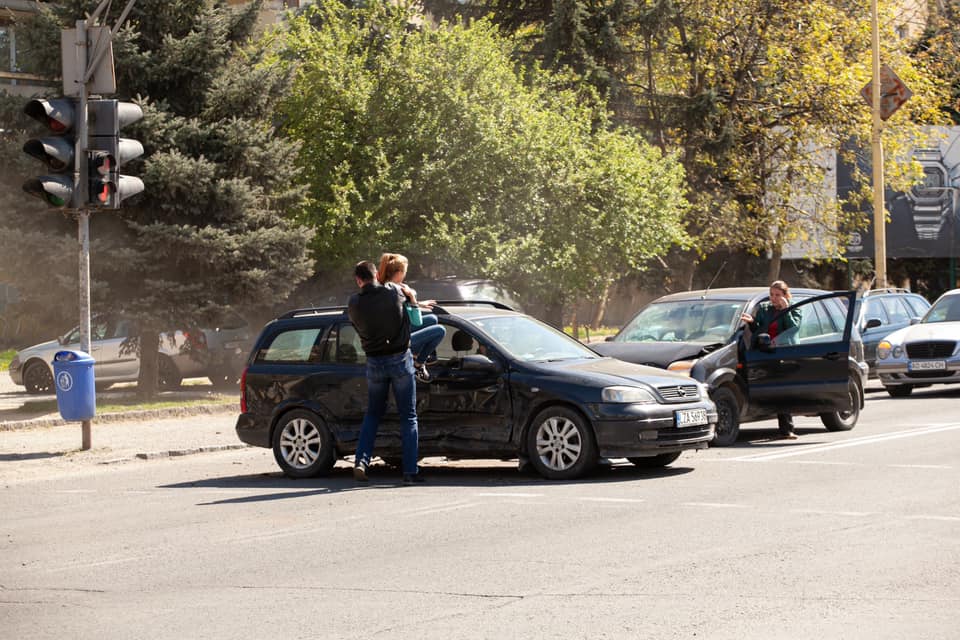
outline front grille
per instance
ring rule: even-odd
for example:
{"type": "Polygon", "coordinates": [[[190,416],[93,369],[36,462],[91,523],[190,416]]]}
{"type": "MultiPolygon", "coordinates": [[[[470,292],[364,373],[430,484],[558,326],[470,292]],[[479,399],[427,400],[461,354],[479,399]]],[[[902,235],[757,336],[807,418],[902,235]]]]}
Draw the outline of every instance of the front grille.
{"type": "Polygon", "coordinates": [[[919,342],[909,343],[905,346],[908,357],[912,359],[931,358],[945,358],[952,355],[956,347],[956,341],[929,341],[925,342],[919,342]]]}
{"type": "Polygon", "coordinates": [[[669,402],[690,402],[700,400],[700,395],[698,386],[694,384],[677,385],[658,387],[658,393],[663,399],[669,402]]]}
{"type": "Polygon", "coordinates": [[[913,379],[936,378],[944,378],[953,376],[955,372],[945,371],[920,371],[908,372],[906,376],[913,379]]]}

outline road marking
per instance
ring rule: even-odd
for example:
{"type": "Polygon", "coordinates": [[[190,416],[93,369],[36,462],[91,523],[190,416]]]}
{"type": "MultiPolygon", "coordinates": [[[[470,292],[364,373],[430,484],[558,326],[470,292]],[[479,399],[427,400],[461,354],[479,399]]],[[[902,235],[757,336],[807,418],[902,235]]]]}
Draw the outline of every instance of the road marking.
{"type": "Polygon", "coordinates": [[[789,461],[789,464],[823,465],[844,466],[866,466],[861,463],[851,462],[823,461],[808,461],[797,460],[793,461],[789,461]]]}
{"type": "Polygon", "coordinates": [[[745,461],[749,462],[774,460],[783,458],[810,454],[855,446],[878,443],[904,438],[926,435],[960,429],[960,422],[941,425],[933,425],[923,428],[915,428],[901,431],[849,439],[844,441],[806,446],[791,446],[791,450],[785,451],[767,452],[731,458],[734,461],[745,461]]]}
{"type": "Polygon", "coordinates": [[[138,562],[150,559],[150,556],[139,556],[135,557],[118,558],[110,560],[105,560],[97,562],[81,563],[72,563],[61,566],[48,569],[47,572],[58,572],[79,569],[84,569],[102,566],[113,565],[131,562],[138,562]]]}
{"type": "Polygon", "coordinates": [[[490,492],[486,493],[475,493],[474,496],[479,497],[504,497],[527,498],[532,498],[541,497],[545,494],[539,493],[528,493],[506,492],[490,492]]]}
{"type": "Polygon", "coordinates": [[[906,519],[913,520],[925,520],[940,521],[955,522],[960,521],[960,517],[950,516],[917,515],[913,516],[905,516],[906,519]]]}
{"type": "Polygon", "coordinates": [[[582,497],[577,500],[590,502],[613,503],[643,503],[646,501],[642,499],[619,498],[591,497],[582,497]]]}
{"type": "Polygon", "coordinates": [[[404,512],[398,515],[400,515],[408,517],[426,515],[462,509],[475,507],[478,503],[468,502],[467,503],[455,504],[441,507],[420,509],[419,510],[404,512]]]}
{"type": "Polygon", "coordinates": [[[922,469],[936,469],[941,470],[946,469],[948,470],[954,468],[949,465],[933,465],[911,464],[891,464],[890,467],[899,468],[922,469]]]}
{"type": "Polygon", "coordinates": [[[713,508],[748,508],[748,505],[729,503],[719,503],[697,502],[685,502],[680,504],[683,506],[706,507],[713,508]]]}

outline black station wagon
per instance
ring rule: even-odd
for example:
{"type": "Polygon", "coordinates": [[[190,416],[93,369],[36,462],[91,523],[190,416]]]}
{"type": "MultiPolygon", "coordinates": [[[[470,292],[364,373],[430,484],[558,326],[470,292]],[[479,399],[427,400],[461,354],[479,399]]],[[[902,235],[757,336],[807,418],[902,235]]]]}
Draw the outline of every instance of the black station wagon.
{"type": "MultiPolygon", "coordinates": [[[[547,479],[570,479],[582,475],[602,458],[627,458],[639,467],[662,467],[675,461],[684,450],[705,448],[714,435],[717,414],[704,386],[687,376],[599,356],[569,336],[499,303],[460,303],[441,302],[435,310],[447,333],[430,368],[430,382],[417,381],[417,404],[421,456],[445,456],[449,458],[519,459],[530,463],[547,479]]],[[[243,442],[272,449],[279,466],[290,477],[308,477],[328,472],[339,458],[353,455],[367,402],[364,356],[357,333],[342,308],[294,310],[266,325],[255,344],[242,379],[241,411],[235,430],[243,442]]],[[[392,399],[376,440],[375,453],[385,460],[401,458],[399,419],[392,399]]]]}

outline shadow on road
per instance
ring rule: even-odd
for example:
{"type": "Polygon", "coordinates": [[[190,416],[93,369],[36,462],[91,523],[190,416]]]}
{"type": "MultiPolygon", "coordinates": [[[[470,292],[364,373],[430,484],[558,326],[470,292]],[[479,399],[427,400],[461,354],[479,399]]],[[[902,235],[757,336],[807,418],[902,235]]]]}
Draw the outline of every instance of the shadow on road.
{"type": "Polygon", "coordinates": [[[432,487],[523,488],[652,480],[680,476],[692,472],[694,468],[680,465],[652,470],[641,469],[626,461],[600,465],[588,475],[574,481],[553,481],[544,479],[532,471],[518,471],[515,466],[474,466],[466,467],[453,465],[447,466],[424,465],[420,468],[426,483],[412,487],[401,485],[401,473],[394,468],[383,464],[374,464],[368,469],[369,483],[354,482],[351,466],[340,463],[325,477],[292,480],[281,473],[229,476],[176,483],[159,487],[169,489],[258,489],[265,493],[200,503],[206,505],[240,504],[328,495],[341,492],[397,489],[418,490],[432,487]]]}

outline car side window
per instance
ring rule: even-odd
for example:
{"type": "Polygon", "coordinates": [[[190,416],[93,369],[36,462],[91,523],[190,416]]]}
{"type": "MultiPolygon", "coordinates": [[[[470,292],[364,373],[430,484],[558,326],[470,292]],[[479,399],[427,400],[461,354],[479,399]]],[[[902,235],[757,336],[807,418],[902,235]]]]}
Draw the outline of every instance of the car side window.
{"type": "Polygon", "coordinates": [[[360,338],[352,324],[348,323],[342,323],[333,327],[324,341],[321,348],[312,356],[311,361],[335,362],[342,364],[366,364],[366,356],[363,350],[360,338]]]}
{"type": "Polygon", "coordinates": [[[316,327],[314,328],[301,328],[282,331],[274,336],[270,342],[259,350],[256,361],[273,362],[292,362],[306,363],[311,361],[311,356],[315,354],[325,327],[316,327]]]}
{"type": "Polygon", "coordinates": [[[922,317],[930,307],[930,303],[925,299],[919,296],[910,295],[904,298],[905,301],[910,308],[912,317],[922,317]]]}
{"type": "Polygon", "coordinates": [[[903,301],[898,298],[890,297],[883,297],[881,302],[890,319],[891,323],[898,324],[904,324],[909,322],[910,318],[910,313],[903,301]]]}
{"type": "Polygon", "coordinates": [[[483,353],[482,348],[478,340],[469,333],[463,330],[448,326],[446,334],[436,350],[437,360],[439,364],[448,364],[453,363],[465,356],[479,353],[483,353]]]}
{"type": "Polygon", "coordinates": [[[865,301],[864,318],[866,320],[874,319],[875,318],[880,320],[882,324],[889,324],[890,322],[886,312],[880,302],[880,301],[875,298],[873,299],[868,299],[865,301]]]}

